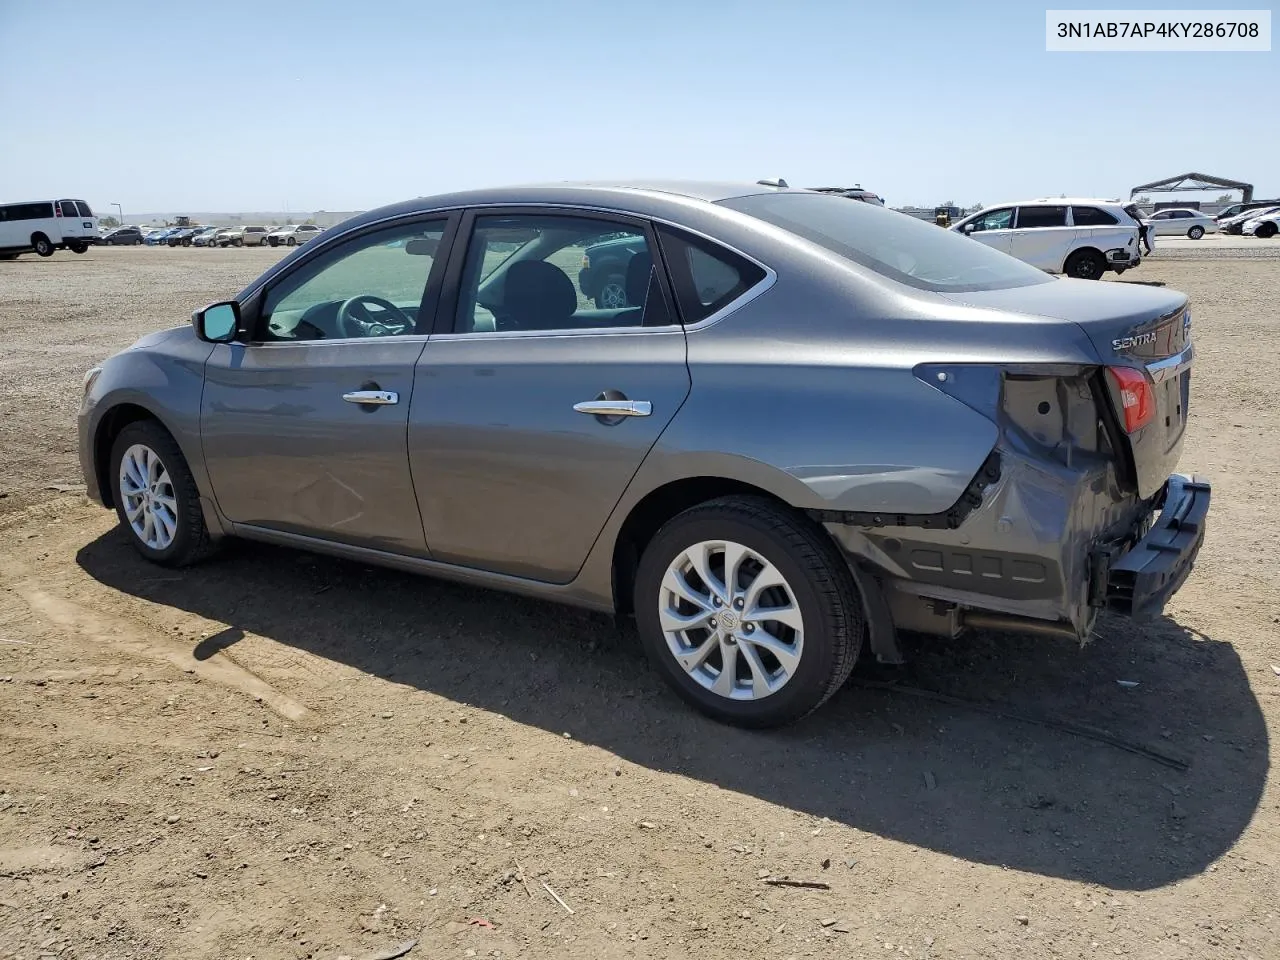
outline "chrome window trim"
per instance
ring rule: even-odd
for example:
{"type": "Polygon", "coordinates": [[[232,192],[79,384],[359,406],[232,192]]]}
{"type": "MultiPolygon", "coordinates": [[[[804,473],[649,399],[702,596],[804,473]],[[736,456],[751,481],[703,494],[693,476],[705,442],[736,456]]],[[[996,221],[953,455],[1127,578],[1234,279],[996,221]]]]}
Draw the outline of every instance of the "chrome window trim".
{"type": "MultiPolygon", "coordinates": [[[[395,215],[362,224],[358,230],[373,229],[400,222],[473,210],[520,207],[570,211],[578,210],[617,215],[671,227],[721,247],[754,264],[765,272],[765,277],[714,313],[693,324],[672,324],[668,327],[593,328],[586,330],[565,329],[556,331],[485,331],[428,335],[404,335],[429,337],[435,340],[520,335],[590,336],[615,333],[647,333],[679,328],[687,332],[704,330],[768,291],[776,283],[777,273],[771,267],[729,243],[680,222],[605,205],[557,203],[531,201],[495,202],[434,208],[395,215]]],[[[266,274],[236,298],[242,305],[263,291],[268,282],[298,269],[313,256],[319,256],[329,245],[341,242],[350,231],[327,238],[323,236],[307,245],[308,256],[282,274],[266,274]]],[[[304,341],[308,343],[335,344],[376,338],[347,338],[342,340],[304,341]]],[[[255,346],[274,342],[253,341],[255,346]]]]}
{"type": "Polygon", "coordinates": [[[1193,344],[1188,344],[1181,353],[1169,357],[1146,365],[1147,370],[1153,381],[1157,384],[1176,377],[1191,367],[1194,357],[1194,348],[1193,344]]]}

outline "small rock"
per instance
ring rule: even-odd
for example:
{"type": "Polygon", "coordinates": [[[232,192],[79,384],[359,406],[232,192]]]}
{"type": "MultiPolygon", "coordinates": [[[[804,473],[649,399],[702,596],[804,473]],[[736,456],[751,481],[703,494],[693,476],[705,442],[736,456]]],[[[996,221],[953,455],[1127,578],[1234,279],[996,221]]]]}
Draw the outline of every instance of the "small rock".
{"type": "MultiPolygon", "coordinates": [[[[1271,668],[1276,675],[1280,677],[1280,666],[1272,664],[1271,668]]],[[[1280,618],[1279,617],[1277,622],[1280,622],[1280,618]]]]}
{"type": "Polygon", "coordinates": [[[576,797],[579,795],[579,791],[575,788],[570,788],[569,793],[569,797],[576,797]]]}
{"type": "Polygon", "coordinates": [[[858,861],[852,858],[850,858],[845,861],[847,868],[852,869],[855,867],[858,861]]]}
{"type": "Polygon", "coordinates": [[[842,933],[849,933],[850,931],[847,925],[843,924],[837,924],[830,928],[833,932],[842,933]]]}
{"type": "Polygon", "coordinates": [[[1185,818],[1186,814],[1185,810],[1174,800],[1171,804],[1171,815],[1176,819],[1181,819],[1185,818]]]}
{"type": "Polygon", "coordinates": [[[643,820],[638,823],[639,828],[643,829],[650,830],[656,829],[656,826],[652,821],[643,820]]]}
{"type": "Polygon", "coordinates": [[[622,771],[621,767],[614,767],[614,775],[618,777],[622,776],[622,771]]]}
{"type": "Polygon", "coordinates": [[[740,917],[747,920],[751,919],[752,915],[749,910],[744,910],[740,912],[740,917]]]}
{"type": "Polygon", "coordinates": [[[180,817],[176,815],[169,815],[165,817],[165,823],[170,824],[175,824],[180,821],[180,817]]]}
{"type": "Polygon", "coordinates": [[[829,869],[831,865],[831,861],[830,858],[826,858],[822,861],[821,865],[823,870],[829,869]]]}
{"type": "Polygon", "coordinates": [[[1029,924],[1029,917],[1025,915],[1017,915],[1014,919],[1021,925],[1025,926],[1029,924]]]}
{"type": "Polygon", "coordinates": [[[935,939],[932,935],[924,936],[924,942],[928,947],[932,947],[935,943],[935,939]]]}
{"type": "Polygon", "coordinates": [[[389,712],[385,712],[380,715],[381,719],[393,719],[393,714],[389,712]]]}
{"type": "Polygon", "coordinates": [[[839,922],[838,918],[829,918],[825,919],[822,919],[819,921],[822,927],[831,927],[835,925],[839,922]]]}
{"type": "Polygon", "coordinates": [[[1131,689],[1138,687],[1140,682],[1128,680],[1117,680],[1116,683],[1123,688],[1131,689]]]}
{"type": "Polygon", "coordinates": [[[923,775],[923,779],[927,789],[933,791],[936,787],[936,779],[933,773],[929,771],[924,771],[923,775]]]}
{"type": "Polygon", "coordinates": [[[770,871],[766,869],[762,869],[757,872],[757,878],[762,879],[766,878],[770,876],[770,871]]]}
{"type": "Polygon", "coordinates": [[[566,739],[572,739],[572,737],[571,733],[567,731],[563,733],[563,737],[566,739]]]}

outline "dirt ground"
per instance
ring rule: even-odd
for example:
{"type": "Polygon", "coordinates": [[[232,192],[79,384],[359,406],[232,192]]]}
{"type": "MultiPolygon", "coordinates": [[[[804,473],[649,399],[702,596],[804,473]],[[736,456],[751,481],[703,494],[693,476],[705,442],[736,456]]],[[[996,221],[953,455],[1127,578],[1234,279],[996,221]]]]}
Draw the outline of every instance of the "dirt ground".
{"type": "Polygon", "coordinates": [[[278,256],[271,250],[112,249],[0,264],[0,890],[0,958],[365,958],[418,938],[408,957],[997,957],[1280,958],[1280,792],[1270,775],[1280,711],[1280,349],[1276,313],[1280,258],[1268,251],[1218,256],[1209,245],[1154,258],[1124,280],[1161,281],[1191,294],[1199,353],[1183,469],[1211,475],[1216,490],[1202,562],[1161,621],[1138,628],[1108,619],[1087,648],[1044,638],[980,635],[952,643],[913,640],[907,668],[865,671],[812,719],[781,732],[736,732],[691,714],[652,675],[630,635],[601,616],[248,543],[181,574],[145,565],[77,488],[74,421],[83,370],[148,331],[186,321],[193,307],[233,293],[278,256]],[[1010,715],[1084,723],[1171,758],[1175,765],[1010,715]],[[987,706],[987,711],[867,687],[886,678],[987,706]],[[821,881],[829,890],[768,885],[777,877],[821,881]]]}

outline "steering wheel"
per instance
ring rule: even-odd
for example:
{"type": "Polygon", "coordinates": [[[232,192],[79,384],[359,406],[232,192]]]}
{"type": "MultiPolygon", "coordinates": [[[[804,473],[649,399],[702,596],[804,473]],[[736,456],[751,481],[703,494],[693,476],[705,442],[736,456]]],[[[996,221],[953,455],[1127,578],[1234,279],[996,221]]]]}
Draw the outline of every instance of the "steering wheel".
{"type": "Polygon", "coordinates": [[[383,298],[371,295],[360,295],[344,300],[337,313],[337,325],[342,336],[349,338],[362,338],[412,334],[414,330],[414,321],[394,304],[383,298]],[[377,312],[371,311],[371,307],[377,308],[377,312]]]}

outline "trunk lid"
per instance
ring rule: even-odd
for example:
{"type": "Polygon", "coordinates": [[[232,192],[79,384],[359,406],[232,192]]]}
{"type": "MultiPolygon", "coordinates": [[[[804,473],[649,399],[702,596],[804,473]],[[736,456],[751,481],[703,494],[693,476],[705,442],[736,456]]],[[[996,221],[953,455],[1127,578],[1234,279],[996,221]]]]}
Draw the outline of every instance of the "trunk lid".
{"type": "MultiPolygon", "coordinates": [[[[1145,499],[1156,495],[1177,466],[1188,412],[1192,352],[1188,298],[1179,292],[1133,284],[1061,279],[1048,283],[1009,289],[942,295],[953,301],[1013,312],[1069,320],[1079,325],[1093,345],[1103,366],[1135,367],[1145,370],[1153,385],[1154,415],[1146,425],[1125,436],[1139,494],[1145,499]]],[[[1122,425],[1124,416],[1114,384],[1106,383],[1113,409],[1122,425]]]]}

